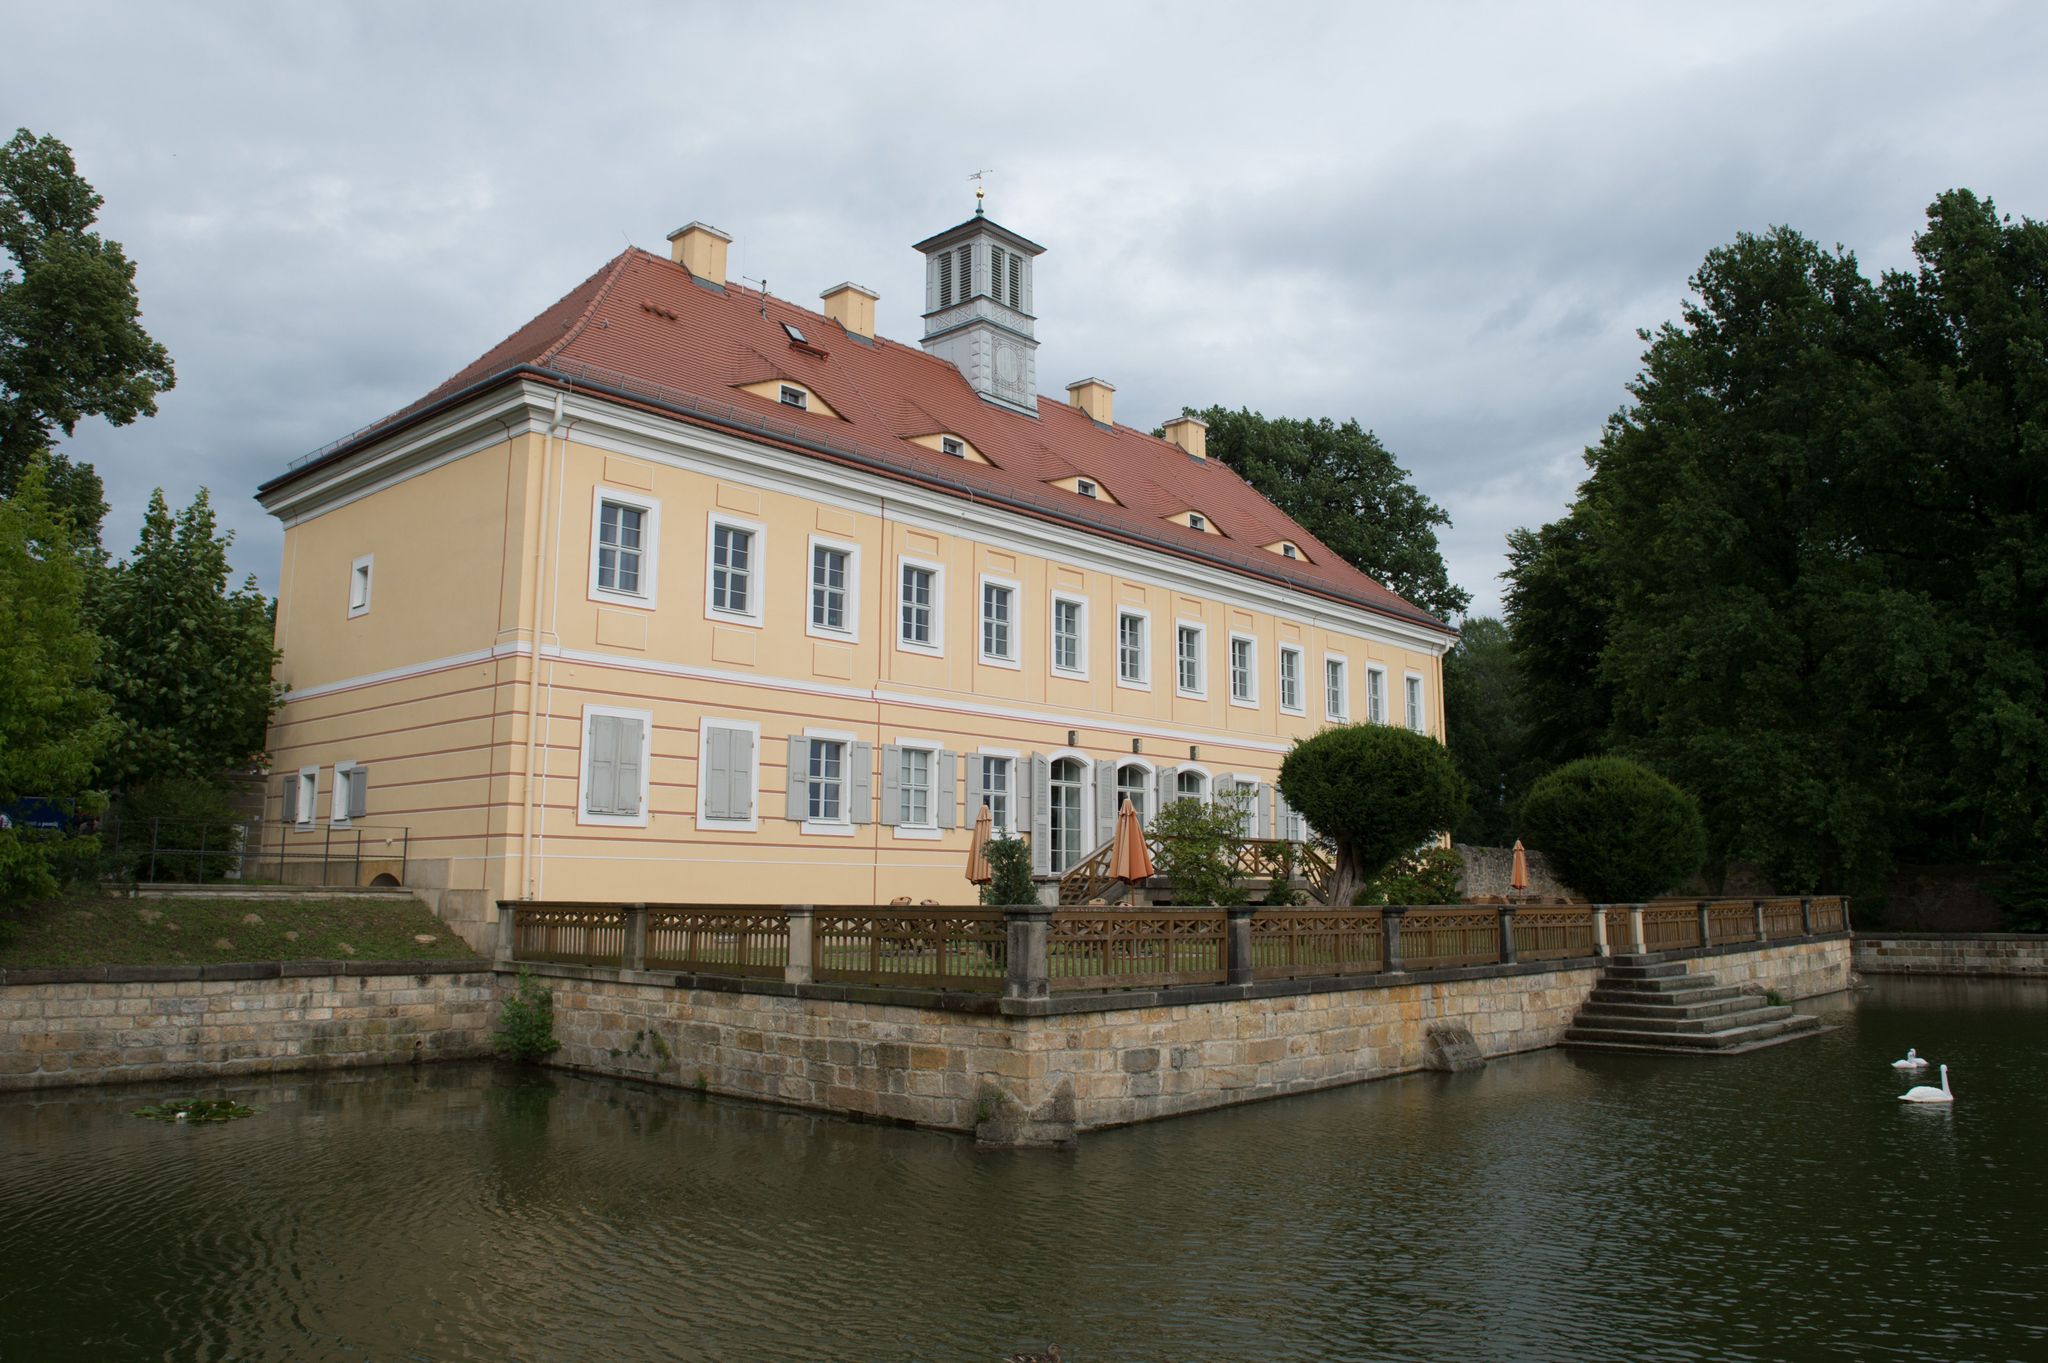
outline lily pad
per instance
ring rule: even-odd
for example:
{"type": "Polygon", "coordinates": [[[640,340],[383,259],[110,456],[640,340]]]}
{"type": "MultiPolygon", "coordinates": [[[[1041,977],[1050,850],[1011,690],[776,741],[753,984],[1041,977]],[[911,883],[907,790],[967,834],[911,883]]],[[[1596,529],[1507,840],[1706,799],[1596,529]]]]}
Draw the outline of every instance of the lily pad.
{"type": "Polygon", "coordinates": [[[134,1111],[135,1116],[171,1122],[222,1122],[256,1115],[262,1109],[241,1104],[229,1099],[188,1099],[145,1106],[134,1111]]]}

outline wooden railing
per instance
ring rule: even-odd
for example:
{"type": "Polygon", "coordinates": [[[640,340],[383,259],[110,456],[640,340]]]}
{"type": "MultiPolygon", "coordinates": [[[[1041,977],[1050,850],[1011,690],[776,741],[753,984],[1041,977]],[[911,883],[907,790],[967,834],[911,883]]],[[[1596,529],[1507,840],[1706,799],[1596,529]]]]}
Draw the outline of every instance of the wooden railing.
{"type": "Polygon", "coordinates": [[[1500,959],[1500,911],[1495,908],[1442,907],[1411,909],[1402,914],[1399,943],[1402,964],[1409,969],[1426,969],[1497,963],[1500,959]]]}
{"type": "Polygon", "coordinates": [[[625,961],[626,914],[623,907],[537,903],[519,905],[514,921],[513,955],[520,960],[618,966],[625,961]]]}
{"type": "Polygon", "coordinates": [[[1838,896],[1812,898],[1810,902],[1810,931],[1815,934],[1837,933],[1847,931],[1849,926],[1847,900],[1838,896]]]}
{"type": "Polygon", "coordinates": [[[1642,910],[1642,930],[1645,949],[1653,953],[1702,947],[1698,906],[1693,903],[1681,904],[1653,904],[1642,910]]]}
{"type": "Polygon", "coordinates": [[[1060,876],[1058,902],[1062,905],[1084,906],[1100,901],[1106,904],[1120,901],[1128,896],[1130,888],[1126,882],[1110,874],[1114,839],[1098,847],[1060,876]]]}
{"type": "Polygon", "coordinates": [[[998,991],[1005,980],[1007,956],[1007,928],[1001,909],[899,908],[878,909],[854,907],[813,910],[812,969],[814,979],[944,990],[998,991]]]}
{"type": "Polygon", "coordinates": [[[1588,910],[1579,908],[1523,907],[1516,910],[1513,917],[1516,955],[1519,960],[1536,961],[1589,957],[1595,954],[1593,916],[1588,910]]]}
{"type": "Polygon", "coordinates": [[[1250,948],[1255,979],[1275,979],[1370,973],[1381,969],[1384,959],[1381,912],[1376,909],[1321,910],[1272,909],[1259,912],[1250,919],[1250,948]]]}
{"type": "Polygon", "coordinates": [[[1183,909],[1160,911],[1077,910],[1052,915],[1046,935],[1047,978],[1050,989],[1058,991],[1170,986],[1221,982],[1226,975],[1225,912],[1219,909],[1183,909]]]}
{"type": "MultiPolygon", "coordinates": [[[[1715,945],[1757,941],[1755,905],[1739,902],[1732,903],[1718,902],[1705,905],[1708,914],[1709,940],[1715,945]]],[[[1790,902],[1796,931],[1798,918],[1798,900],[1790,902]]]]}
{"type": "Polygon", "coordinates": [[[789,920],[781,909],[649,907],[647,914],[645,961],[646,969],[779,978],[786,972],[789,953],[789,920]]]}
{"type": "MultiPolygon", "coordinates": [[[[1240,880],[1299,880],[1316,903],[1327,903],[1334,869],[1330,850],[1314,842],[1297,842],[1285,839],[1239,839],[1231,845],[1230,862],[1233,875],[1240,880]]],[[[1058,901],[1063,907],[1121,903],[1130,894],[1127,883],[1110,874],[1114,840],[1101,844],[1060,876],[1058,901]]],[[[1157,861],[1161,846],[1159,840],[1148,837],[1148,847],[1157,861]]]]}

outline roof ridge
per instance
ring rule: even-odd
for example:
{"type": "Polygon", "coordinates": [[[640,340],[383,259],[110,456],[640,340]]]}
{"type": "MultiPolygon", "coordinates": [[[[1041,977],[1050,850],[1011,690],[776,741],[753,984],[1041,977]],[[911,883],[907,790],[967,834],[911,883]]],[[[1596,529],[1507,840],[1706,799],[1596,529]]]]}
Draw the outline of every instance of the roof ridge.
{"type": "Polygon", "coordinates": [[[632,256],[650,254],[637,247],[629,246],[616,255],[602,272],[605,276],[583,311],[555,343],[542,352],[534,361],[535,365],[546,366],[567,346],[583,333],[598,306],[605,301],[624,269],[626,263],[632,256]]]}

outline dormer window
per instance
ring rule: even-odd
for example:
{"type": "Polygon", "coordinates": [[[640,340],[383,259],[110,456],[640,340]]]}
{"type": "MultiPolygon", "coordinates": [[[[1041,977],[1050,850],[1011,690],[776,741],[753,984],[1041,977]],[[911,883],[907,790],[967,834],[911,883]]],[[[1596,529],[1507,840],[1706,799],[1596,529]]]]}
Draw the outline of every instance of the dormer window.
{"type": "Polygon", "coordinates": [[[1201,513],[1188,513],[1188,524],[1191,529],[1200,530],[1206,530],[1206,519],[1201,513]]]}
{"type": "Polygon", "coordinates": [[[807,391],[800,387],[784,384],[779,388],[779,402],[783,405],[790,406],[799,410],[808,410],[809,398],[807,391]]]}
{"type": "Polygon", "coordinates": [[[940,440],[940,449],[943,454],[957,458],[965,459],[965,442],[959,438],[952,436],[942,436],[940,440]]]}
{"type": "Polygon", "coordinates": [[[1290,543],[1282,545],[1282,556],[1291,559],[1298,559],[1299,556],[1296,547],[1290,543]]]}
{"type": "Polygon", "coordinates": [[[1097,486],[1092,480],[1084,479],[1076,479],[1075,489],[1078,494],[1094,500],[1097,496],[1097,486]]]}
{"type": "Polygon", "coordinates": [[[1292,540],[1281,540],[1264,545],[1265,550],[1287,559],[1297,561],[1307,561],[1297,545],[1292,540]]]}

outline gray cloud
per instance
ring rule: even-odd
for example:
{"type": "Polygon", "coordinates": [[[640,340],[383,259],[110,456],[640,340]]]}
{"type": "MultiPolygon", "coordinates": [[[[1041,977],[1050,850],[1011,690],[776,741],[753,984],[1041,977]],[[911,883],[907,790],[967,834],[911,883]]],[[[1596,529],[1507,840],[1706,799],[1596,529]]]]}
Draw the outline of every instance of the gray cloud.
{"type": "Polygon", "coordinates": [[[137,258],[147,323],[178,360],[179,384],[155,419],[118,431],[88,423],[71,445],[107,478],[110,547],[126,548],[152,485],[181,503],[205,483],[237,539],[236,564],[274,583],[280,536],[248,494],[290,459],[412,400],[573,286],[629,240],[659,250],[667,229],[699,217],[735,233],[734,268],[801,302],[848,276],[882,291],[881,329],[914,340],[922,274],[908,244],[969,212],[968,170],[993,165],[992,212],[1052,248],[1039,274],[1042,388],[1096,372],[1118,384],[1119,416],[1148,425],[1188,402],[1357,419],[1376,429],[1457,524],[1444,540],[1454,576],[1492,609],[1505,531],[1554,517],[1583,473],[1580,454],[1623,398],[1641,348],[1633,332],[1675,315],[1689,274],[1710,247],[1781,221],[1857,249],[1867,268],[1903,266],[1925,202],[1955,184],[1992,194],[2006,210],[2048,217],[2048,87],[2035,70],[2048,22],[2025,4],[1541,8],[1153,5],[1034,8],[1032,23],[931,5],[562,8],[536,5],[107,7],[5,4],[0,23],[16,53],[0,119],[64,138],[107,201],[102,225],[137,258]]]}

